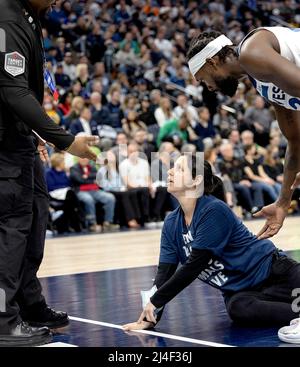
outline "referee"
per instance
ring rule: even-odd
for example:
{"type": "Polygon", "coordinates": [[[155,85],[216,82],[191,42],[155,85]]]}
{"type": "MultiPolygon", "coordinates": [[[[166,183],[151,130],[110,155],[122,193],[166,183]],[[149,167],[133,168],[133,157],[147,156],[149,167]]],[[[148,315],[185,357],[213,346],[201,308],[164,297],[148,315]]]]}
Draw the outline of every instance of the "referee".
{"type": "Polygon", "coordinates": [[[95,144],[97,137],[74,137],[58,126],[47,116],[42,107],[44,91],[44,76],[51,91],[56,94],[53,81],[44,66],[45,62],[42,33],[39,18],[56,3],[52,0],[0,0],[0,169],[0,346],[33,345],[42,344],[51,340],[50,328],[59,327],[68,324],[68,315],[64,312],[58,312],[48,307],[42,293],[41,286],[36,275],[43,256],[46,227],[48,216],[48,196],[44,178],[42,162],[37,152],[45,152],[45,142],[51,143],[57,148],[77,156],[95,160],[95,155],[88,146],[95,144]]]}

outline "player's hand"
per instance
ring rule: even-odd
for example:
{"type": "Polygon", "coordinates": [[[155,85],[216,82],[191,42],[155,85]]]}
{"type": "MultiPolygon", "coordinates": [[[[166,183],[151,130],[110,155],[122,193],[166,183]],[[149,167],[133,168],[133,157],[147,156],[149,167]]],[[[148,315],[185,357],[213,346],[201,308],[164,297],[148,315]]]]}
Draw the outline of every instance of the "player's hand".
{"type": "Polygon", "coordinates": [[[123,330],[125,331],[140,330],[144,330],[148,329],[153,328],[154,324],[150,322],[144,321],[140,322],[135,322],[124,325],[123,326],[123,330]]]}
{"type": "Polygon", "coordinates": [[[42,141],[40,139],[37,149],[39,153],[40,159],[41,159],[43,163],[50,163],[50,161],[48,153],[46,146],[46,144],[42,141]]]}
{"type": "Polygon", "coordinates": [[[291,189],[294,190],[300,185],[300,172],[298,172],[294,181],[293,185],[292,185],[291,189]]]}
{"type": "Polygon", "coordinates": [[[263,208],[258,212],[253,215],[254,217],[258,218],[262,217],[266,218],[266,222],[262,229],[261,229],[257,235],[258,239],[265,239],[273,236],[278,233],[282,226],[285,218],[288,212],[288,208],[281,207],[276,202],[263,208]]]}
{"type": "Polygon", "coordinates": [[[97,155],[92,151],[90,147],[95,145],[99,142],[99,138],[95,136],[76,136],[74,141],[67,151],[71,154],[77,156],[81,158],[86,158],[90,160],[96,161],[97,155]]]}

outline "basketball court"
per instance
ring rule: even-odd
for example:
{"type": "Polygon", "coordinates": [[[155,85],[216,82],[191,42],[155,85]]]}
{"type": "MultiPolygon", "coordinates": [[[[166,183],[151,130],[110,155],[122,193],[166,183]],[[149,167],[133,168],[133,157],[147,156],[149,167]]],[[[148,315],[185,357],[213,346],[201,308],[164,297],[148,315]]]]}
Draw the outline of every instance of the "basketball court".
{"type": "MultiPolygon", "coordinates": [[[[39,273],[45,296],[49,304],[57,309],[67,311],[70,316],[70,326],[57,331],[52,344],[47,346],[82,347],[292,347],[300,345],[285,344],[277,338],[277,328],[247,328],[234,325],[227,315],[221,293],[217,290],[197,280],[167,305],[162,318],[155,330],[147,330],[136,332],[125,332],[121,329],[123,324],[136,321],[141,311],[141,302],[140,291],[151,288],[157,265],[159,252],[160,230],[141,230],[92,235],[58,237],[47,240],[44,260],[39,273]]],[[[277,247],[287,252],[295,260],[300,261],[300,234],[299,217],[288,217],[281,231],[273,240],[277,247]]],[[[257,233],[263,224],[261,220],[244,222],[253,233],[257,233]]]]}

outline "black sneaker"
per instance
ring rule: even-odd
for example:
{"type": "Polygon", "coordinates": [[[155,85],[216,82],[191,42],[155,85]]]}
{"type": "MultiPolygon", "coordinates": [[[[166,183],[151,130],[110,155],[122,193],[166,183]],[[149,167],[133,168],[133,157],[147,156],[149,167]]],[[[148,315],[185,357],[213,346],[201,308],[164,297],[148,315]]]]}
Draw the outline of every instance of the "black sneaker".
{"type": "Polygon", "coordinates": [[[42,303],[43,304],[37,304],[32,306],[26,310],[26,313],[21,313],[23,319],[27,321],[29,325],[37,327],[46,326],[51,329],[60,328],[65,326],[69,324],[69,320],[68,315],[66,312],[59,311],[55,311],[55,310],[42,303]]]}
{"type": "Polygon", "coordinates": [[[0,335],[0,346],[3,347],[32,346],[36,346],[46,344],[52,342],[52,335],[48,327],[44,327],[38,328],[29,326],[27,322],[22,321],[14,328],[13,328],[9,334],[4,334],[0,335]]]}

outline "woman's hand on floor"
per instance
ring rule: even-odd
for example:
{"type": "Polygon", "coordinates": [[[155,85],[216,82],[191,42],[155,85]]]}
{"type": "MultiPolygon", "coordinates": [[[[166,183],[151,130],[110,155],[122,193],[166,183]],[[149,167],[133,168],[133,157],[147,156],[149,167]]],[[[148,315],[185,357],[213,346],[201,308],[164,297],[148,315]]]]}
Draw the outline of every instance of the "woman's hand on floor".
{"type": "Polygon", "coordinates": [[[154,327],[154,324],[150,322],[144,321],[140,322],[135,322],[124,325],[123,326],[123,330],[126,331],[140,330],[144,330],[149,329],[154,327]]]}

